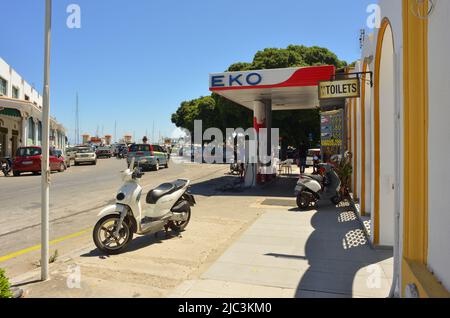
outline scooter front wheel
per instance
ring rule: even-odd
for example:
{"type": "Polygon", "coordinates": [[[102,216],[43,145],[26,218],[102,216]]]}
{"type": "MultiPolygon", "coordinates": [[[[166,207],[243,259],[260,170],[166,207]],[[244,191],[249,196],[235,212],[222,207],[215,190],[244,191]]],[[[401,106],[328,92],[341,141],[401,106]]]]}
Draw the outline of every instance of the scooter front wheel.
{"type": "Polygon", "coordinates": [[[133,237],[133,233],[130,228],[126,221],[122,222],[122,227],[119,232],[119,236],[114,236],[120,219],[120,215],[107,215],[98,221],[94,228],[93,235],[93,239],[95,244],[100,251],[107,254],[112,255],[118,254],[126,247],[133,237]]]}
{"type": "Polygon", "coordinates": [[[307,192],[303,191],[297,195],[296,203],[297,201],[297,206],[302,210],[304,210],[310,207],[311,203],[310,195],[307,192]]]}

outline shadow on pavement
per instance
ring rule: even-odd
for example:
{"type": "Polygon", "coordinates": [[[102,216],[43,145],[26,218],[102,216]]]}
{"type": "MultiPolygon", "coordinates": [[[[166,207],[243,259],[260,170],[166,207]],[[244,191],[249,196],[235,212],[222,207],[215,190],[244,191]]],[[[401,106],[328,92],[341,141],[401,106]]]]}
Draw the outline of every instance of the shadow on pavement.
{"type": "Polygon", "coordinates": [[[298,285],[295,297],[299,298],[310,297],[316,297],[322,293],[332,297],[340,297],[365,296],[385,297],[389,296],[380,294],[381,289],[388,290],[390,286],[382,286],[383,283],[390,284],[386,279],[383,269],[379,266],[367,267],[373,265],[393,257],[393,250],[382,250],[372,249],[355,214],[350,207],[341,207],[337,208],[323,206],[312,217],[311,224],[315,229],[308,238],[305,245],[305,259],[309,262],[309,267],[302,277],[298,285]],[[312,290],[317,294],[311,294],[312,290]]]}
{"type": "MultiPolygon", "coordinates": [[[[150,246],[156,244],[160,244],[165,241],[180,237],[180,233],[169,231],[167,234],[163,231],[161,231],[156,234],[139,236],[135,236],[133,240],[129,244],[120,254],[121,255],[133,252],[150,246]]],[[[102,252],[97,249],[94,249],[89,252],[79,256],[84,257],[104,257],[106,258],[110,256],[102,252]]]]}
{"type": "Polygon", "coordinates": [[[252,188],[246,188],[240,177],[227,174],[221,177],[194,184],[190,187],[190,192],[195,195],[208,196],[256,196],[289,198],[294,197],[294,192],[295,186],[298,180],[298,176],[294,175],[290,176],[282,176],[277,178],[269,183],[252,188]]]}

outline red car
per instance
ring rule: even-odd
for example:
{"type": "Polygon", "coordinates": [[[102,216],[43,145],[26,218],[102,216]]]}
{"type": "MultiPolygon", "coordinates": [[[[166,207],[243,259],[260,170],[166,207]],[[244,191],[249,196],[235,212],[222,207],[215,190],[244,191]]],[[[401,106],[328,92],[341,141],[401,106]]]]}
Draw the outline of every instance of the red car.
{"type": "MultiPolygon", "coordinates": [[[[13,162],[13,176],[20,176],[21,173],[31,172],[34,174],[39,174],[41,171],[41,165],[42,151],[41,147],[33,146],[29,147],[22,147],[18,148],[16,155],[13,162]]],[[[65,171],[66,167],[64,158],[62,156],[58,156],[51,148],[50,150],[50,159],[49,157],[51,171],[57,171],[61,172],[65,171]]]]}

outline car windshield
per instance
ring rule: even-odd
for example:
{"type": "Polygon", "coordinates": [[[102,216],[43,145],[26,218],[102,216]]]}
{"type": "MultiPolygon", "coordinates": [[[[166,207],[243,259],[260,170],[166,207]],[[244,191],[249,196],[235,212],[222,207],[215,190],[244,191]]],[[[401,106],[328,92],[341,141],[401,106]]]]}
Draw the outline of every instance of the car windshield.
{"type": "Polygon", "coordinates": [[[37,156],[42,154],[42,152],[40,148],[19,148],[16,155],[19,157],[30,156],[37,156]]]}
{"type": "Polygon", "coordinates": [[[62,151],[60,150],[55,150],[54,153],[56,156],[62,156],[62,151]]]}
{"type": "Polygon", "coordinates": [[[150,145],[131,145],[130,148],[130,152],[150,152],[150,145]]]}
{"type": "Polygon", "coordinates": [[[78,148],[76,149],[77,153],[91,153],[93,152],[92,149],[88,148],[78,148]]]}

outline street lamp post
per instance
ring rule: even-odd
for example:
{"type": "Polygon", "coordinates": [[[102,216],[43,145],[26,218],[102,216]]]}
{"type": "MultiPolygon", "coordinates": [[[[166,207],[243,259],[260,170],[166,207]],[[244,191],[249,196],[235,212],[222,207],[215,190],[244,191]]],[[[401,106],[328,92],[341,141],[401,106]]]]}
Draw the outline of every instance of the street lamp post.
{"type": "Polygon", "coordinates": [[[44,68],[43,105],[43,129],[41,179],[41,280],[45,281],[49,279],[49,196],[50,182],[49,159],[49,149],[50,97],[50,88],[49,84],[50,74],[50,53],[51,31],[52,0],[46,0],[45,33],[45,45],[44,68]]]}

